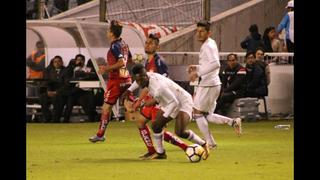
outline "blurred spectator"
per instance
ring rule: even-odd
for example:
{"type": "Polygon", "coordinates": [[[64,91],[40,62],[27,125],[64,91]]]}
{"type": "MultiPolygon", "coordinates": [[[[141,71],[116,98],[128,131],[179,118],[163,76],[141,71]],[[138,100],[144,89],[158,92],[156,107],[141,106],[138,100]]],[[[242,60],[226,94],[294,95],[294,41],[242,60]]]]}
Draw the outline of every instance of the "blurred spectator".
{"type": "Polygon", "coordinates": [[[47,88],[46,92],[41,94],[40,97],[40,101],[42,114],[43,116],[44,122],[59,122],[62,113],[63,105],[61,110],[58,109],[61,108],[61,102],[57,101],[57,98],[56,98],[59,93],[63,92],[63,90],[67,84],[67,76],[65,67],[63,65],[63,61],[61,57],[62,56],[55,56],[51,61],[49,66],[45,69],[44,74],[44,79],[46,80],[47,88]],[[53,104],[53,109],[54,117],[52,117],[52,114],[50,110],[50,105],[53,104]]]}
{"type": "Polygon", "coordinates": [[[288,12],[283,18],[277,28],[277,33],[280,33],[284,28],[286,33],[285,39],[285,42],[287,49],[288,52],[294,52],[294,1],[292,0],[290,1],[289,1],[286,7],[286,8],[288,11],[288,12]]]}
{"type": "Polygon", "coordinates": [[[256,61],[257,64],[261,67],[265,74],[266,78],[267,85],[269,85],[271,81],[270,72],[270,68],[269,64],[265,61],[265,57],[264,54],[265,52],[263,48],[262,47],[258,47],[255,53],[256,61]]]}
{"type": "Polygon", "coordinates": [[[32,51],[31,55],[26,59],[26,65],[28,66],[29,70],[28,80],[29,79],[42,79],[43,77],[43,72],[45,68],[45,53],[43,40],[42,42],[41,40],[36,42],[36,50],[32,51]]]}
{"type": "Polygon", "coordinates": [[[236,54],[229,54],[227,57],[227,67],[223,70],[221,74],[221,78],[222,86],[220,95],[217,101],[217,105],[215,111],[215,113],[223,115],[225,115],[228,108],[233,102],[236,98],[239,98],[244,96],[245,92],[245,84],[246,70],[242,65],[238,63],[238,58],[236,54]]]}
{"type": "Polygon", "coordinates": [[[263,39],[265,50],[265,52],[280,52],[282,51],[282,47],[279,39],[276,38],[276,36],[275,27],[274,27],[271,26],[266,28],[263,35],[263,39]]]}
{"type": "Polygon", "coordinates": [[[246,55],[246,90],[245,97],[259,97],[266,96],[268,95],[268,91],[266,79],[266,76],[263,70],[260,65],[256,63],[255,56],[255,52],[248,52],[246,55]]]}
{"type": "Polygon", "coordinates": [[[91,59],[90,58],[87,62],[86,67],[86,75],[87,73],[86,78],[86,80],[99,80],[98,76],[94,67],[93,63],[91,59]]]}
{"type": "Polygon", "coordinates": [[[68,5],[69,1],[68,3],[69,0],[54,0],[54,5],[56,9],[57,7],[58,11],[63,12],[67,10],[68,10],[68,5]]]}
{"type": "Polygon", "coordinates": [[[252,52],[256,51],[256,48],[259,47],[264,47],[263,42],[261,38],[261,34],[259,34],[258,30],[258,26],[256,24],[252,24],[249,28],[250,35],[247,36],[240,44],[242,48],[247,50],[247,52],[252,52]]]}
{"type": "Polygon", "coordinates": [[[37,4],[38,6],[37,0],[26,0],[26,19],[36,19],[37,17],[37,8],[38,10],[37,4]]]}

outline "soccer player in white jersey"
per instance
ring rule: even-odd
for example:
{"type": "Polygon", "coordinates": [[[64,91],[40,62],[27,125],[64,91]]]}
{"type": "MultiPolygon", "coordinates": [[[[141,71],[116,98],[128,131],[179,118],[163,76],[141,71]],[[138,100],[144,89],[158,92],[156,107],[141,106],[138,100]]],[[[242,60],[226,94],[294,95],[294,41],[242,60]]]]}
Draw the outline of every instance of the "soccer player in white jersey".
{"type": "MultiPolygon", "coordinates": [[[[149,159],[166,159],[166,154],[163,145],[163,129],[167,123],[173,119],[175,119],[175,134],[180,137],[202,146],[205,148],[205,152],[202,157],[203,159],[207,159],[209,153],[207,143],[197,135],[191,130],[186,129],[187,124],[190,122],[192,115],[192,110],[193,106],[192,97],[189,93],[174,82],[172,80],[157,73],[147,72],[143,65],[137,64],[132,68],[132,72],[134,79],[140,88],[147,88],[149,93],[154,99],[155,101],[159,103],[160,109],[157,113],[156,120],[152,122],[152,129],[154,133],[154,141],[156,145],[156,153],[149,159]]],[[[149,106],[148,102],[145,102],[145,106],[149,106]]],[[[150,102],[152,104],[154,102],[150,102]]]]}
{"type": "Polygon", "coordinates": [[[217,99],[220,93],[221,86],[221,82],[219,76],[220,65],[219,58],[219,54],[217,46],[215,41],[211,37],[210,24],[211,23],[205,20],[202,20],[197,23],[196,37],[202,44],[200,51],[199,58],[199,65],[190,65],[187,70],[189,73],[189,77],[191,82],[197,82],[196,88],[194,96],[193,118],[195,119],[198,126],[205,139],[208,144],[209,148],[215,148],[217,145],[209,129],[208,122],[219,124],[226,124],[226,123],[235,128],[237,134],[240,135],[242,130],[241,129],[241,119],[239,118],[232,119],[224,116],[213,113],[215,109],[217,99]]]}

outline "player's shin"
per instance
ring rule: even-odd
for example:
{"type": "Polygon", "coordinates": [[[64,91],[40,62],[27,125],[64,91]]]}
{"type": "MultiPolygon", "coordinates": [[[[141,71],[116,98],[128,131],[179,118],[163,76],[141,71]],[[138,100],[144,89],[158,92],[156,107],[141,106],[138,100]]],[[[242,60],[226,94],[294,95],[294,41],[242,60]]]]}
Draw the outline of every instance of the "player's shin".
{"type": "Polygon", "coordinates": [[[212,135],[211,134],[208,124],[207,119],[201,114],[194,114],[194,119],[195,119],[199,129],[207,142],[210,145],[215,145],[216,143],[212,135]]]}
{"type": "Polygon", "coordinates": [[[209,122],[217,124],[226,124],[226,123],[231,126],[232,126],[233,119],[229,118],[228,117],[217,114],[214,114],[212,113],[208,115],[207,114],[206,118],[208,121],[209,122]]]}
{"type": "Polygon", "coordinates": [[[145,144],[147,148],[149,153],[152,154],[150,153],[154,153],[156,152],[152,142],[152,139],[150,135],[150,131],[148,126],[147,125],[143,125],[145,126],[139,128],[139,130],[141,137],[145,144]]]}
{"type": "Polygon", "coordinates": [[[177,146],[181,148],[181,149],[185,151],[188,146],[187,144],[182,141],[182,140],[175,136],[171,133],[167,131],[164,131],[164,141],[165,141],[172,144],[177,146]]]}
{"type": "Polygon", "coordinates": [[[100,137],[104,136],[107,126],[109,122],[109,111],[108,113],[102,112],[101,116],[100,121],[99,129],[97,133],[97,136],[100,137]]]}
{"type": "Polygon", "coordinates": [[[187,139],[192,142],[197,144],[202,145],[206,143],[206,142],[191,130],[187,130],[188,134],[189,134],[187,139]]]}
{"type": "Polygon", "coordinates": [[[159,132],[161,133],[154,133],[154,141],[156,145],[156,149],[157,153],[161,154],[165,152],[164,150],[163,143],[163,131],[159,132]]]}

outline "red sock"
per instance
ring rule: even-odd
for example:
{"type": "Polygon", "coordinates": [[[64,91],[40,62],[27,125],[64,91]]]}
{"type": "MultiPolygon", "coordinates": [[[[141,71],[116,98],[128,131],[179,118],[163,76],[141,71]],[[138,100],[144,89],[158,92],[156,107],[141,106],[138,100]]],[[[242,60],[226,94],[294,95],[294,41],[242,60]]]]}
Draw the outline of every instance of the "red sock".
{"type": "Polygon", "coordinates": [[[104,136],[109,120],[109,113],[102,113],[101,115],[99,129],[97,133],[97,136],[100,137],[104,136]]]}
{"type": "Polygon", "coordinates": [[[154,153],[156,152],[152,142],[152,139],[151,139],[149,127],[146,124],[143,128],[139,128],[140,136],[141,134],[142,139],[144,142],[147,148],[149,153],[154,153]]]}
{"type": "Polygon", "coordinates": [[[185,151],[188,145],[182,141],[182,140],[175,136],[171,133],[167,131],[164,131],[164,139],[165,141],[170,143],[179,147],[183,150],[185,151]]]}

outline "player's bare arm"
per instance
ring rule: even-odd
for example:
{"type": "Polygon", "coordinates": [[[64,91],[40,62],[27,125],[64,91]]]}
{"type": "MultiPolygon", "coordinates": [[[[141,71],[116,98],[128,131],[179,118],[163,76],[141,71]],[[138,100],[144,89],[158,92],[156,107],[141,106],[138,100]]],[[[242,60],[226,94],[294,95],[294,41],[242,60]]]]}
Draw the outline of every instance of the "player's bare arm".
{"type": "Polygon", "coordinates": [[[103,74],[110,71],[115,69],[119,69],[125,65],[124,63],[124,59],[122,58],[121,58],[117,61],[118,62],[112,65],[106,66],[107,65],[99,66],[99,68],[98,73],[101,74],[103,74]]]}

